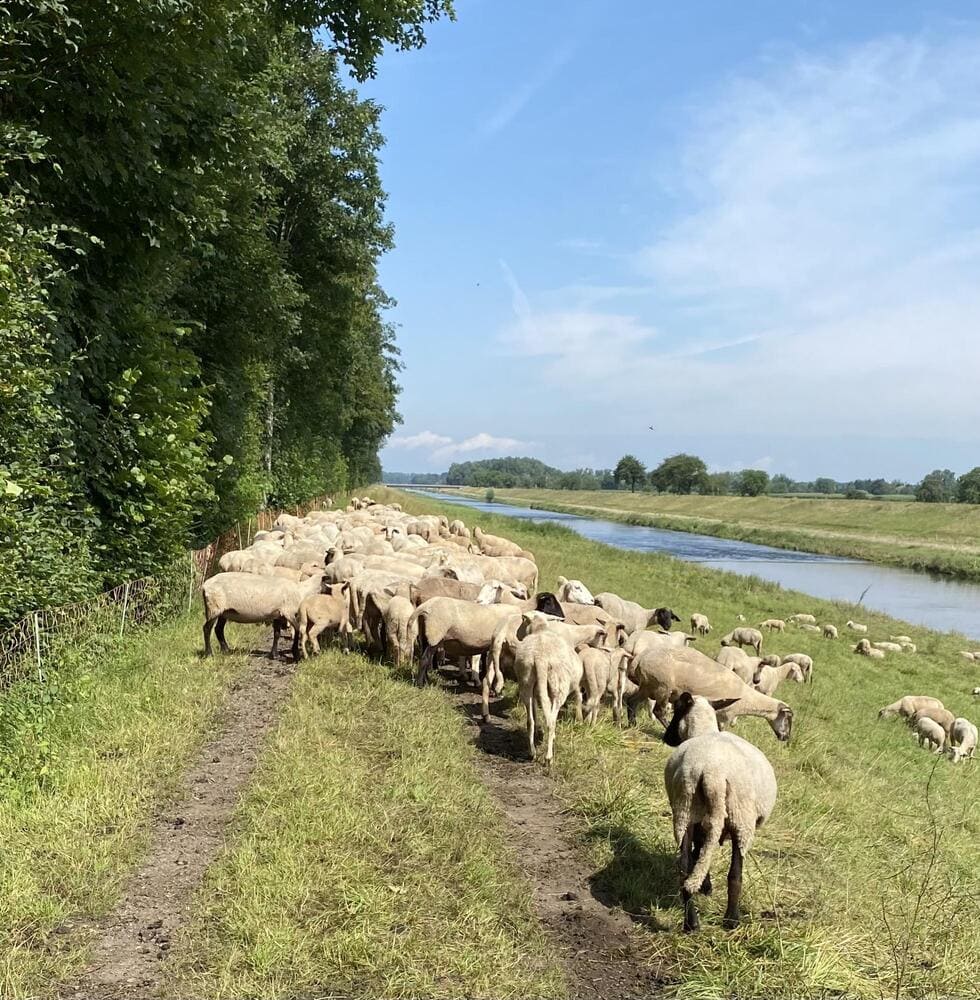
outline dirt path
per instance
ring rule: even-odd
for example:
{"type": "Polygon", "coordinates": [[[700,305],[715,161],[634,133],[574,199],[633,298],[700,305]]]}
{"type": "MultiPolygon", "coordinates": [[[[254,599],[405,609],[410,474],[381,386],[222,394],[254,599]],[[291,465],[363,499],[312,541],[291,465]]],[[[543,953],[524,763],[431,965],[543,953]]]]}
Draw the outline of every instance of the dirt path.
{"type": "Polygon", "coordinates": [[[253,653],[248,668],[231,688],[217,725],[219,730],[184,774],[177,796],[153,818],[149,845],[144,859],[114,910],[103,919],[70,927],[67,934],[93,936],[90,967],[78,982],[64,986],[61,997],[82,997],[86,1000],[140,1000],[160,997],[161,968],[176,930],[182,923],[205,871],[224,846],[225,833],[241,793],[251,776],[264,741],[277,719],[296,667],[291,664],[270,661],[266,653],[253,653]]]}
{"type": "Polygon", "coordinates": [[[608,906],[594,895],[590,880],[594,868],[575,845],[577,826],[567,815],[555,794],[554,783],[542,766],[528,762],[525,735],[514,720],[494,715],[486,726],[479,720],[479,696],[470,689],[450,685],[447,689],[470,720],[474,733],[474,744],[483,752],[476,757],[477,769],[512,828],[509,837],[520,866],[532,889],[534,908],[563,962],[569,986],[569,1000],[648,1000],[659,992],[656,977],[634,953],[633,936],[637,931],[631,918],[620,908],[608,906]]]}

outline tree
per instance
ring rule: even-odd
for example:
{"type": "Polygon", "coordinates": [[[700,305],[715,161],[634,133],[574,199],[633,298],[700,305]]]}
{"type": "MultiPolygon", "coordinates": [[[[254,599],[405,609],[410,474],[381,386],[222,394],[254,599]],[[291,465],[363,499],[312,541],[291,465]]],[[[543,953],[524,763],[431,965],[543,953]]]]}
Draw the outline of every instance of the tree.
{"type": "Polygon", "coordinates": [[[747,496],[759,496],[766,492],[769,481],[769,474],[762,470],[747,469],[741,471],[737,476],[737,490],[740,495],[747,496]]]}
{"type": "Polygon", "coordinates": [[[735,476],[732,472],[724,472],[712,473],[707,474],[704,486],[702,487],[701,492],[708,495],[729,495],[732,491],[733,484],[735,476]]]}
{"type": "Polygon", "coordinates": [[[819,477],[814,482],[814,492],[825,494],[835,494],[839,492],[837,483],[832,479],[825,477],[819,477]]]}
{"type": "Polygon", "coordinates": [[[614,471],[614,477],[617,483],[624,482],[629,483],[631,492],[635,492],[636,485],[643,482],[646,476],[645,468],[635,456],[627,454],[620,459],[614,471]]]}
{"type": "Polygon", "coordinates": [[[768,490],[769,494],[783,494],[791,492],[794,484],[790,478],[783,474],[776,474],[770,479],[768,490]]]}
{"type": "Polygon", "coordinates": [[[707,484],[707,469],[704,461],[695,456],[681,453],[667,458],[649,475],[650,485],[660,492],[684,494],[704,491],[707,484]]]}
{"type": "Polygon", "coordinates": [[[956,478],[954,473],[949,469],[942,470],[936,469],[925,476],[916,489],[916,499],[922,502],[930,503],[943,502],[950,502],[954,500],[956,495],[956,478]]]}
{"type": "Polygon", "coordinates": [[[959,478],[957,485],[957,499],[959,503],[980,504],[980,466],[977,466],[959,478]]]}

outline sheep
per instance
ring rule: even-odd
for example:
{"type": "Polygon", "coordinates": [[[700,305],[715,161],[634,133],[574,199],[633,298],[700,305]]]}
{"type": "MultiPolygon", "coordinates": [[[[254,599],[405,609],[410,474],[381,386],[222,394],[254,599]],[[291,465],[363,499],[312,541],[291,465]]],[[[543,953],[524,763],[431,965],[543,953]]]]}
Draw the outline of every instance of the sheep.
{"type": "Polygon", "coordinates": [[[769,696],[773,695],[779,685],[783,680],[790,679],[798,683],[804,683],[804,674],[798,664],[791,662],[778,666],[770,666],[760,665],[753,677],[753,686],[762,693],[769,696]]]}
{"type": "Polygon", "coordinates": [[[799,630],[815,634],[822,634],[822,630],[819,626],[804,622],[798,625],[799,630]]]}
{"type": "Polygon", "coordinates": [[[586,586],[579,580],[567,580],[564,576],[559,576],[555,593],[558,601],[588,605],[594,605],[595,599],[586,586]]]}
{"type": "Polygon", "coordinates": [[[326,548],[321,546],[302,543],[298,543],[283,551],[274,562],[276,566],[285,566],[289,568],[300,569],[305,563],[315,562],[323,568],[326,564],[326,548]]]}
{"type": "Polygon", "coordinates": [[[736,616],[736,620],[742,623],[743,623],[747,620],[745,615],[740,613],[736,616]]]}
{"type": "Polygon", "coordinates": [[[604,648],[613,649],[626,643],[628,635],[626,628],[622,622],[596,606],[582,605],[563,601],[560,605],[562,617],[569,623],[582,625],[591,624],[598,624],[605,628],[607,635],[604,644],[604,648]]]}
{"type": "Polygon", "coordinates": [[[958,717],[954,721],[947,748],[952,762],[956,763],[965,758],[973,759],[978,741],[978,729],[973,723],[963,717],[958,717]]]}
{"type": "Polygon", "coordinates": [[[536,704],[544,733],[545,761],[549,766],[553,760],[555,734],[558,712],[571,693],[577,692],[580,699],[583,668],[579,655],[566,639],[546,631],[534,631],[517,644],[514,667],[518,679],[519,699],[526,711],[528,748],[531,760],[535,760],[535,706],[536,704]]]}
{"type": "Polygon", "coordinates": [[[411,661],[415,638],[410,635],[409,622],[414,611],[414,604],[407,598],[395,594],[390,600],[384,612],[384,623],[388,656],[398,668],[411,661]]]}
{"type": "Polygon", "coordinates": [[[837,627],[830,623],[826,623],[822,626],[822,630],[824,638],[835,640],[839,638],[839,633],[837,627]]]}
{"type": "Polygon", "coordinates": [[[936,754],[942,754],[945,748],[946,738],[946,733],[940,725],[928,716],[915,717],[915,730],[919,746],[923,747],[927,741],[936,754]]]}
{"type": "Polygon", "coordinates": [[[907,695],[897,701],[882,708],[878,714],[879,720],[899,715],[907,719],[911,718],[919,709],[929,707],[944,708],[943,703],[938,699],[927,696],[917,696],[907,695]]]}
{"type": "Polygon", "coordinates": [[[409,622],[410,635],[417,635],[421,641],[422,654],[415,680],[417,686],[426,684],[427,673],[438,648],[451,658],[471,657],[488,652],[496,626],[507,617],[521,614],[521,608],[505,604],[479,605],[445,597],[434,597],[415,608],[409,622]]]}
{"type": "Polygon", "coordinates": [[[909,636],[905,635],[893,635],[889,637],[891,641],[896,642],[900,644],[911,644],[913,641],[909,636]]]}
{"type": "Polygon", "coordinates": [[[771,632],[774,631],[784,632],[786,623],[780,619],[767,619],[764,621],[759,623],[759,628],[764,628],[771,632]]]}
{"type": "Polygon", "coordinates": [[[533,560],[520,556],[507,556],[495,557],[471,554],[466,557],[469,564],[479,569],[486,580],[497,579],[514,587],[524,586],[529,593],[537,590],[538,582],[538,569],[533,560]]]}
{"type": "Polygon", "coordinates": [[[691,632],[701,636],[706,635],[711,632],[711,626],[707,617],[700,613],[691,614],[690,623],[691,632]]]}
{"type": "Polygon", "coordinates": [[[862,639],[853,647],[853,652],[857,654],[876,659],[885,659],[885,651],[873,646],[868,639],[862,639]]]}
{"type": "Polygon", "coordinates": [[[814,615],[805,613],[796,613],[788,617],[788,621],[797,624],[805,623],[816,624],[817,620],[814,615]]]}
{"type": "Polygon", "coordinates": [[[632,656],[625,649],[619,648],[612,650],[588,646],[580,650],[579,654],[583,665],[583,685],[586,697],[584,708],[584,720],[594,725],[597,721],[602,697],[607,693],[613,696],[613,717],[616,724],[620,724],[627,668],[632,656]]]}
{"type": "Polygon", "coordinates": [[[960,651],[960,656],[970,661],[974,661],[976,657],[976,653],[969,651],[960,651]]]}
{"type": "Polygon", "coordinates": [[[788,662],[794,662],[800,667],[807,682],[812,682],[813,660],[809,655],[801,653],[793,653],[783,656],[780,661],[780,664],[788,662]]]}
{"type": "Polygon", "coordinates": [[[624,644],[627,651],[636,656],[654,646],[666,646],[681,647],[686,646],[696,640],[696,636],[680,631],[667,632],[641,631],[632,632],[624,644]]]}
{"type": "Polygon", "coordinates": [[[761,663],[761,659],[757,657],[750,657],[739,647],[722,647],[716,658],[716,662],[733,672],[746,684],[752,684],[756,670],[761,663]]]}
{"type": "Polygon", "coordinates": [[[455,519],[451,521],[450,520],[449,529],[450,534],[461,537],[470,538],[470,532],[463,521],[459,519],[455,519]]]}
{"type": "Polygon", "coordinates": [[[482,554],[493,557],[526,557],[526,552],[521,546],[514,542],[502,537],[483,532],[481,528],[477,526],[473,532],[473,539],[482,554]]]}
{"type": "Polygon", "coordinates": [[[664,607],[648,609],[635,602],[626,600],[611,592],[604,592],[595,596],[595,604],[622,622],[630,632],[636,632],[656,623],[665,631],[669,631],[673,622],[679,622],[680,618],[669,608],[664,607]]]}
{"type": "Polygon", "coordinates": [[[887,641],[871,642],[871,647],[887,652],[903,652],[903,648],[900,644],[887,641]]]}
{"type": "MultiPolygon", "coordinates": [[[[678,846],[685,933],[698,929],[699,920],[694,893],[711,893],[710,864],[715,851],[724,839],[730,839],[732,851],[724,926],[734,929],[739,923],[743,864],[758,830],[770,816],[776,801],[778,788],[774,771],[766,756],[753,744],[729,732],[719,732],[717,713],[706,698],[682,692],[675,703],[674,715],[663,741],[676,748],[665,765],[665,785],[672,812],[674,836],[678,846]]],[[[727,706],[728,698],[715,704],[727,706]]]]}
{"type": "Polygon", "coordinates": [[[755,649],[757,655],[761,656],[761,649],[763,642],[763,637],[761,632],[753,628],[736,628],[721,638],[721,646],[750,646],[755,649]]]}
{"type": "Polygon", "coordinates": [[[716,663],[695,649],[658,646],[634,658],[628,669],[628,676],[639,688],[629,703],[630,722],[634,719],[636,702],[640,696],[652,699],[656,704],[655,715],[665,727],[665,707],[682,692],[703,695],[711,699],[737,699],[719,716],[728,722],[743,715],[755,715],[765,718],[780,741],[788,740],[791,732],[793,715],[792,709],[785,703],[764,695],[742,681],[729,670],[716,663]]]}
{"type": "Polygon", "coordinates": [[[913,642],[905,642],[900,644],[903,652],[914,654],[917,652],[917,645],[913,642]]]}
{"type": "Polygon", "coordinates": [[[929,718],[941,726],[948,736],[951,734],[955,718],[954,714],[944,707],[926,705],[918,708],[908,720],[909,725],[914,727],[920,718],[929,718]]]}
{"type": "Polygon", "coordinates": [[[980,698],[980,687],[976,687],[971,691],[972,695],[976,698],[980,698]]]}
{"type": "Polygon", "coordinates": [[[203,589],[205,621],[203,627],[205,656],[212,655],[210,638],[213,629],[222,652],[229,652],[229,647],[223,635],[226,621],[254,624],[271,622],[273,626],[272,660],[276,658],[280,633],[284,622],[291,624],[294,632],[292,650],[295,659],[299,654],[299,606],[305,598],[322,592],[324,584],[323,574],[317,574],[300,583],[245,573],[218,573],[204,582],[203,589]]]}
{"type": "Polygon", "coordinates": [[[854,632],[863,634],[868,632],[868,626],[849,619],[845,624],[847,628],[854,632]]]}
{"type": "Polygon", "coordinates": [[[351,628],[349,617],[350,583],[330,585],[326,592],[305,598],[299,605],[299,626],[301,655],[303,659],[308,659],[307,642],[311,644],[316,655],[320,653],[319,636],[328,629],[342,638],[344,651],[349,653],[351,628]]]}

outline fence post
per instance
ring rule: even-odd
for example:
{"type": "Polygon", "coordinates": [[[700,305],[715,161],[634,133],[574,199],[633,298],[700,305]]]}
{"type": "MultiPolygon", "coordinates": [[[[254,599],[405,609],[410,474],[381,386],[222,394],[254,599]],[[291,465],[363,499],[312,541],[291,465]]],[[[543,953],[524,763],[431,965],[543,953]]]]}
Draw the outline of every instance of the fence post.
{"type": "Polygon", "coordinates": [[[123,637],[126,617],[130,588],[131,584],[128,581],[125,586],[124,597],[121,622],[119,635],[121,639],[123,637]]]}
{"type": "Polygon", "coordinates": [[[190,568],[188,594],[188,605],[187,609],[190,613],[192,606],[194,585],[196,576],[196,565],[193,551],[190,554],[190,568]]]}
{"type": "Polygon", "coordinates": [[[35,639],[36,657],[38,680],[40,683],[42,679],[42,666],[39,623],[40,611],[35,611],[33,617],[34,635],[35,639]]]}

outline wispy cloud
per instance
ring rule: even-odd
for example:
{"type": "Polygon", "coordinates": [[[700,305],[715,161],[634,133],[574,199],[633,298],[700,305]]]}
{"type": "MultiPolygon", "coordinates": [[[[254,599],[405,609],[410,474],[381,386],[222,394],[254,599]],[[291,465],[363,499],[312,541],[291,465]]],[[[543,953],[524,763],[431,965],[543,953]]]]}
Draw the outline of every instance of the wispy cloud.
{"type": "Polygon", "coordinates": [[[395,435],[388,443],[389,448],[428,452],[428,460],[439,461],[462,455],[481,453],[485,454],[498,453],[531,447],[532,443],[514,438],[481,432],[457,441],[448,436],[426,430],[410,435],[395,435]]]}
{"type": "Polygon", "coordinates": [[[573,56],[576,46],[571,41],[567,41],[556,49],[541,63],[530,77],[508,95],[480,126],[477,132],[481,138],[488,138],[506,128],[526,107],[538,91],[548,84],[569,61],[573,56]]]}
{"type": "Polygon", "coordinates": [[[442,447],[452,442],[452,438],[434,433],[426,430],[413,435],[395,435],[388,442],[390,446],[409,450],[442,447]]]}

